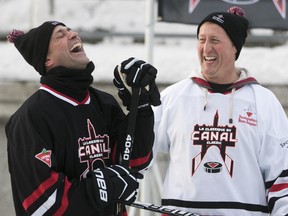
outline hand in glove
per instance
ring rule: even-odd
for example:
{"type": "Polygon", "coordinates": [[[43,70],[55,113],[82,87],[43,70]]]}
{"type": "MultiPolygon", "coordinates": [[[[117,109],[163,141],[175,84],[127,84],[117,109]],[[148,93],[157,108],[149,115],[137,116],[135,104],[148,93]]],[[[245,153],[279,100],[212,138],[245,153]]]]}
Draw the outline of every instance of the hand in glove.
{"type": "Polygon", "coordinates": [[[131,101],[131,92],[132,92],[131,88],[135,87],[139,87],[141,88],[139,104],[138,108],[143,109],[152,105],[157,106],[161,104],[160,98],[160,94],[155,82],[157,71],[153,66],[141,60],[136,59],[132,57],[122,62],[121,65],[115,67],[114,72],[114,77],[113,81],[114,85],[118,88],[118,94],[122,101],[124,106],[129,110],[130,105],[131,101]]]}
{"type": "Polygon", "coordinates": [[[138,180],[143,178],[143,175],[136,171],[129,168],[125,168],[119,165],[115,165],[110,167],[104,168],[99,168],[93,171],[95,179],[94,187],[96,190],[96,199],[100,205],[106,206],[109,202],[119,200],[129,204],[133,203],[136,199],[139,186],[138,180]]]}

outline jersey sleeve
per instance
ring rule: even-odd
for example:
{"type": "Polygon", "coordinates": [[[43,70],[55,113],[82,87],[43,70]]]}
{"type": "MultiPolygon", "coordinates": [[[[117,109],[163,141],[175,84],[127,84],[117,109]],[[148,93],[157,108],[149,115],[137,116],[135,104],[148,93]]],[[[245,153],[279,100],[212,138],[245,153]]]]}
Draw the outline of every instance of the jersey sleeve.
{"type": "Polygon", "coordinates": [[[153,158],[152,147],[153,149],[154,135],[153,127],[154,123],[154,115],[152,109],[151,109],[140,112],[137,116],[135,130],[133,148],[132,146],[132,151],[130,163],[130,166],[139,170],[143,170],[147,168],[151,162],[153,158]]]}
{"type": "MultiPolygon", "coordinates": [[[[166,93],[168,89],[166,89],[161,92],[161,105],[157,106],[158,107],[153,107],[154,117],[154,122],[155,120],[154,127],[155,139],[153,149],[154,154],[157,155],[158,151],[159,152],[169,153],[170,143],[168,139],[168,133],[167,135],[169,116],[169,108],[171,107],[168,105],[174,102],[170,100],[169,99],[166,93]]],[[[171,127],[171,125],[168,126],[171,127]]]]}
{"type": "Polygon", "coordinates": [[[119,123],[121,124],[117,132],[118,136],[116,142],[115,140],[117,151],[117,157],[120,157],[116,161],[121,164],[122,159],[125,151],[126,139],[127,138],[129,143],[130,151],[131,149],[130,155],[129,166],[140,171],[147,169],[151,162],[153,158],[152,147],[153,149],[154,135],[153,127],[154,123],[154,118],[152,109],[150,110],[146,110],[143,112],[138,114],[136,118],[136,122],[134,134],[134,139],[127,137],[127,129],[129,123],[128,120],[128,114],[123,122],[119,123]]]}
{"type": "Polygon", "coordinates": [[[265,115],[262,115],[260,119],[259,125],[264,125],[265,129],[258,128],[261,132],[262,142],[262,146],[260,154],[259,161],[260,166],[263,176],[265,182],[268,205],[270,210],[273,215],[287,215],[288,213],[288,142],[288,124],[286,115],[281,105],[273,95],[267,94],[265,98],[270,97],[270,98],[261,104],[261,109],[265,115]],[[272,101],[268,103],[267,101],[272,101]]]}

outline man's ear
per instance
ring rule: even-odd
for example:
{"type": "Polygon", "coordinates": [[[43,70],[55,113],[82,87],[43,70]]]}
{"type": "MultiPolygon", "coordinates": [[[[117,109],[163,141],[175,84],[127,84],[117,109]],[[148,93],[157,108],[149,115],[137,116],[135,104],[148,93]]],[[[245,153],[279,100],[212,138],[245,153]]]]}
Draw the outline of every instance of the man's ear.
{"type": "Polygon", "coordinates": [[[52,67],[53,65],[53,63],[50,58],[46,58],[45,64],[46,70],[52,67]]]}

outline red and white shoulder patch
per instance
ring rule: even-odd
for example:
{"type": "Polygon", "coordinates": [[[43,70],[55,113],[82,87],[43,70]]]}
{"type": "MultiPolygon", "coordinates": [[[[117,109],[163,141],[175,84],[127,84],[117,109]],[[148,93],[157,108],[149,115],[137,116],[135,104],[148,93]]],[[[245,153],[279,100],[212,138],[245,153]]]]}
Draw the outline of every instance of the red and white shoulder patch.
{"type": "Polygon", "coordinates": [[[50,167],[51,167],[51,152],[52,154],[51,150],[47,150],[44,148],[41,152],[35,155],[35,159],[36,158],[44,163],[50,167]]]}

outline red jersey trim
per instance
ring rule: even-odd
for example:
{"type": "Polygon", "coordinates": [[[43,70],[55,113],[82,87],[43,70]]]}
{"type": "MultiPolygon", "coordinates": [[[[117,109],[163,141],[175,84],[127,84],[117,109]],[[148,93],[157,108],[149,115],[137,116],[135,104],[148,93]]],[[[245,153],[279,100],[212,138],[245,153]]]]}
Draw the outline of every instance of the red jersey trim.
{"type": "Polygon", "coordinates": [[[54,215],[55,216],[62,216],[67,209],[68,205],[69,205],[68,194],[70,188],[72,184],[69,181],[67,177],[65,177],[65,181],[64,186],[65,184],[64,193],[62,199],[61,205],[59,209],[58,209],[54,215]]]}
{"type": "Polygon", "coordinates": [[[52,186],[56,183],[59,177],[59,174],[52,172],[50,177],[45,181],[41,184],[39,186],[36,190],[32,192],[32,194],[25,199],[22,203],[22,205],[27,212],[27,209],[40,197],[52,186]]]}
{"type": "Polygon", "coordinates": [[[58,98],[71,104],[74,106],[85,104],[89,104],[90,102],[90,96],[89,91],[88,91],[86,96],[83,101],[80,102],[66,95],[61,93],[62,92],[59,92],[52,88],[46,85],[44,85],[42,84],[40,88],[41,89],[46,91],[58,98]]]}
{"type": "Polygon", "coordinates": [[[150,151],[148,155],[144,157],[135,159],[131,159],[130,162],[130,167],[136,167],[144,164],[148,162],[150,157],[151,157],[152,152],[150,151]]]}
{"type": "Polygon", "coordinates": [[[282,184],[278,184],[274,185],[270,188],[269,192],[276,192],[286,189],[288,189],[288,183],[284,183],[282,184]]]}

